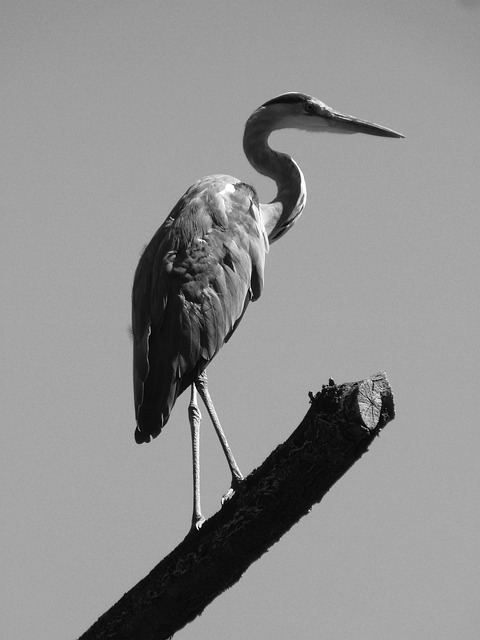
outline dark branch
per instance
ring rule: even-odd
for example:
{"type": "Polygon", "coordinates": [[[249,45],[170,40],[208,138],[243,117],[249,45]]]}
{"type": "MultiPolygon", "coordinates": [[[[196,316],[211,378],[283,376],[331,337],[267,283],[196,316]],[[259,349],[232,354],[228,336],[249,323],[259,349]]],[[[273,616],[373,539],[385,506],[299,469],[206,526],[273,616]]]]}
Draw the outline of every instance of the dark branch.
{"type": "Polygon", "coordinates": [[[277,447],[262,464],[245,479],[233,498],[213,517],[206,521],[200,531],[191,533],[143,579],[127,593],[84,634],[80,640],[116,639],[121,640],[159,640],[168,638],[196,617],[222,592],[239,580],[243,572],[318,502],[322,499],[336,481],[365,453],[375,437],[394,416],[393,394],[385,374],[381,373],[369,379],[360,382],[335,385],[331,379],[317,395],[310,394],[311,406],[302,422],[285,443],[277,447]]]}

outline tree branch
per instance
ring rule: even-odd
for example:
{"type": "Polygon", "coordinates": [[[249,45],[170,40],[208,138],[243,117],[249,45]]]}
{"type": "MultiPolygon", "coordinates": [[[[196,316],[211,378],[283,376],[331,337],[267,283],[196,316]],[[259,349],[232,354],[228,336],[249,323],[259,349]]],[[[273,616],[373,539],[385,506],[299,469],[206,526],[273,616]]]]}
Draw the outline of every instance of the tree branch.
{"type": "Polygon", "coordinates": [[[196,617],[222,592],[239,580],[244,571],[300,519],[311,510],[312,505],[320,501],[333,485],[366,451],[378,433],[394,416],[393,395],[385,373],[381,373],[360,382],[335,385],[332,379],[317,395],[310,394],[311,406],[301,423],[284,444],[278,446],[261,465],[244,480],[234,496],[220,511],[204,523],[200,531],[192,532],[142,580],[127,593],[82,636],[79,640],[160,640],[168,638],[196,617]]]}

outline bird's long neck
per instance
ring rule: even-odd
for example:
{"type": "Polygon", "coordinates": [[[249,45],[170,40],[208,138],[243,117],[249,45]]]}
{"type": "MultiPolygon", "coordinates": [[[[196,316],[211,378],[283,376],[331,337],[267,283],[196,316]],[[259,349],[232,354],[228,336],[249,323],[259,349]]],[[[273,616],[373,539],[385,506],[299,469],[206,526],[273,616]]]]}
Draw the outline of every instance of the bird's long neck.
{"type": "Polygon", "coordinates": [[[247,120],[243,141],[244,151],[249,161],[258,172],[273,179],[277,185],[277,196],[268,204],[261,204],[260,208],[264,224],[270,243],[280,238],[295,222],[303,211],[306,201],[306,186],[302,172],[294,160],[286,154],[278,152],[270,148],[268,144],[268,138],[272,131],[281,128],[278,123],[271,120],[271,114],[267,114],[266,110],[258,110],[247,120]]]}

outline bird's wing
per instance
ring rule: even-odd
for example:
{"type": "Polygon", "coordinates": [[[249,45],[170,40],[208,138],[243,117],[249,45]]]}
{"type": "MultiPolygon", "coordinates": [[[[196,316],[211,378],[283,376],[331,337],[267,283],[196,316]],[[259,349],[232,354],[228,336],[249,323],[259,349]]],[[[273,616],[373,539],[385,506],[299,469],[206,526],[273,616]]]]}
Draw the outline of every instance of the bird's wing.
{"type": "Polygon", "coordinates": [[[228,176],[211,176],[196,183],[182,198],[146,248],[136,272],[133,294],[134,380],[138,427],[136,439],[157,435],[167,420],[177,396],[194,381],[233,333],[250,299],[257,299],[262,292],[265,254],[268,249],[268,241],[260,223],[256,195],[251,188],[228,176]]]}
{"type": "Polygon", "coordinates": [[[134,399],[136,412],[143,402],[144,384],[149,372],[149,339],[152,328],[152,314],[157,324],[162,324],[168,297],[167,279],[157,272],[159,265],[159,258],[166,255],[171,248],[170,231],[171,227],[181,214],[184,208],[184,196],[176,205],[165,221],[145,248],[141,257],[135,273],[132,291],[132,317],[133,361],[134,399]]]}

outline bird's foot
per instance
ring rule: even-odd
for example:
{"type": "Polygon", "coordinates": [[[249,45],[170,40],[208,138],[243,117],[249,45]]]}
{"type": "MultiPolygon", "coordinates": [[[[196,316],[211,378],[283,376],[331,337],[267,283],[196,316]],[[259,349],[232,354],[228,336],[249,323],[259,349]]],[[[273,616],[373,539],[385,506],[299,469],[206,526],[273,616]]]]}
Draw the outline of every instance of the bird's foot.
{"type": "Polygon", "coordinates": [[[205,521],[205,517],[201,514],[197,514],[199,515],[194,515],[192,519],[192,523],[190,531],[194,532],[195,531],[199,531],[204,523],[205,521]]]}
{"type": "Polygon", "coordinates": [[[230,489],[226,492],[222,498],[221,503],[223,505],[233,497],[236,491],[239,487],[242,480],[243,480],[243,476],[240,476],[240,477],[232,479],[232,483],[230,489]]]}
{"type": "Polygon", "coordinates": [[[224,504],[232,498],[235,492],[235,491],[231,486],[230,488],[223,496],[221,500],[221,504],[223,505],[224,504]]]}

